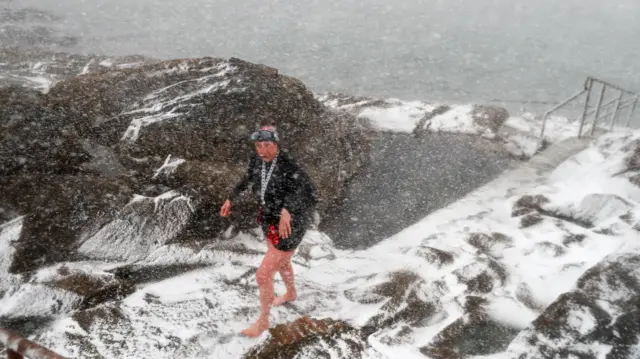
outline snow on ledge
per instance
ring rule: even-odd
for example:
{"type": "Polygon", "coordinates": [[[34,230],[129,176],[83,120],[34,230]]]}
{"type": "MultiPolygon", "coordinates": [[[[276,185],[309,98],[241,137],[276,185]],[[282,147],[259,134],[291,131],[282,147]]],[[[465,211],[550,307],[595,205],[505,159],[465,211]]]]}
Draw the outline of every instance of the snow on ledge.
{"type": "MultiPolygon", "coordinates": [[[[132,116],[130,124],[120,140],[134,142],[138,139],[143,128],[151,124],[179,117],[201,103],[193,103],[192,100],[201,95],[218,91],[227,88],[231,81],[227,77],[236,69],[227,62],[223,62],[211,69],[218,72],[193,79],[180,81],[150,93],[131,107],[128,111],[122,113],[121,116],[132,116]]],[[[150,74],[150,76],[162,74],[173,71],[188,71],[186,66],[179,69],[172,69],[150,74]]]]}
{"type": "Polygon", "coordinates": [[[165,245],[178,236],[186,226],[194,210],[189,198],[175,191],[170,191],[156,197],[148,197],[137,195],[125,206],[119,215],[83,243],[77,251],[90,259],[101,260],[111,260],[128,262],[142,260],[155,250],[165,245]]]}
{"type": "Polygon", "coordinates": [[[168,155],[165,161],[161,167],[157,169],[155,173],[152,178],[156,178],[161,175],[166,175],[174,173],[178,166],[186,162],[186,160],[178,158],[179,159],[171,160],[171,155],[168,155]]]}
{"type": "Polygon", "coordinates": [[[12,243],[18,240],[22,231],[24,216],[21,216],[0,225],[0,290],[2,289],[3,283],[9,276],[8,272],[13,254],[15,253],[12,243]]]}

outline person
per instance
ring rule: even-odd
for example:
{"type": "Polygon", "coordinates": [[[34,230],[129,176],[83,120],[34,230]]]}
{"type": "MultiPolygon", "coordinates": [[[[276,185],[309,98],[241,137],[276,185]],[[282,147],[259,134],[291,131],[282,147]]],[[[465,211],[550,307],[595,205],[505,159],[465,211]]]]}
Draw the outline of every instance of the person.
{"type": "Polygon", "coordinates": [[[304,169],[291,158],[286,151],[281,151],[279,147],[279,136],[274,126],[264,126],[250,136],[255,146],[255,153],[251,156],[246,174],[233,189],[221,208],[221,216],[226,217],[230,215],[233,201],[250,185],[253,193],[259,201],[257,220],[261,226],[267,245],[267,251],[256,273],[256,280],[259,288],[260,300],[260,317],[253,325],[243,330],[242,334],[252,337],[261,335],[269,326],[269,314],[271,306],[278,306],[296,299],[297,295],[294,280],[294,275],[291,259],[295,251],[301,242],[311,221],[310,214],[317,202],[316,187],[304,169]],[[273,280],[277,271],[283,280],[286,288],[285,295],[276,297],[274,293],[273,280]]]}

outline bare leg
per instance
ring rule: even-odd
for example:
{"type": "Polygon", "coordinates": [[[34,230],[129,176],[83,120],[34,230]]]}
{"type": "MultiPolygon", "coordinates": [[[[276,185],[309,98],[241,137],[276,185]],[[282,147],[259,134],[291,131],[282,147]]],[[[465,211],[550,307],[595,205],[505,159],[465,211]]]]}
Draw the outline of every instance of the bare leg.
{"type": "Polygon", "coordinates": [[[286,259],[279,269],[280,276],[281,276],[285,284],[286,289],[286,293],[284,295],[276,297],[273,301],[273,306],[279,306],[287,302],[294,301],[297,297],[296,289],[294,282],[294,273],[291,261],[291,257],[294,252],[290,252],[286,259]]]}
{"type": "Polygon", "coordinates": [[[269,248],[262,261],[256,273],[256,282],[258,282],[258,288],[260,292],[260,318],[250,327],[242,331],[242,334],[252,337],[257,337],[269,327],[269,313],[273,299],[273,277],[278,269],[278,257],[273,248],[269,248]]]}
{"type": "Polygon", "coordinates": [[[270,308],[272,304],[274,296],[273,280],[274,276],[281,264],[281,254],[275,249],[270,244],[268,250],[256,274],[256,279],[259,287],[261,311],[259,319],[250,327],[242,331],[242,333],[248,336],[253,337],[261,335],[265,330],[269,328],[269,316],[270,308]]]}

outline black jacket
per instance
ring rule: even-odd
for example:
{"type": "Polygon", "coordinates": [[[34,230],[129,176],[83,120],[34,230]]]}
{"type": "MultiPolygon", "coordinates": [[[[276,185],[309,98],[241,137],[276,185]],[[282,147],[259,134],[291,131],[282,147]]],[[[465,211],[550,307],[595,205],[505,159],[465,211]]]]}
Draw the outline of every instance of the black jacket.
{"type": "MultiPolygon", "coordinates": [[[[317,191],[316,187],[304,169],[300,166],[285,152],[281,150],[277,157],[276,166],[272,173],[265,192],[265,204],[262,209],[265,222],[278,221],[283,207],[293,216],[300,218],[307,216],[318,202],[317,191]]],[[[229,199],[233,202],[239,194],[251,186],[251,192],[260,203],[262,159],[255,153],[251,157],[247,171],[243,177],[230,194],[229,199]]],[[[265,174],[266,176],[273,162],[266,164],[265,174]]]]}

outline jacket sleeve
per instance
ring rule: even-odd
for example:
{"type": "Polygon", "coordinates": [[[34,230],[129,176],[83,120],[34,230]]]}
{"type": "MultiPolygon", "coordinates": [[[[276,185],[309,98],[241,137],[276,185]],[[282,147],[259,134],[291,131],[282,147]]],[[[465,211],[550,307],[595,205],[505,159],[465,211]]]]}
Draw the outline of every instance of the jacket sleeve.
{"type": "Polygon", "coordinates": [[[248,166],[247,170],[241,179],[234,187],[228,197],[229,201],[234,201],[243,191],[247,189],[252,180],[253,167],[255,166],[255,159],[252,157],[249,162],[249,166],[248,166]]]}

